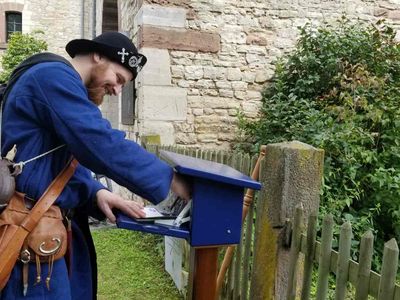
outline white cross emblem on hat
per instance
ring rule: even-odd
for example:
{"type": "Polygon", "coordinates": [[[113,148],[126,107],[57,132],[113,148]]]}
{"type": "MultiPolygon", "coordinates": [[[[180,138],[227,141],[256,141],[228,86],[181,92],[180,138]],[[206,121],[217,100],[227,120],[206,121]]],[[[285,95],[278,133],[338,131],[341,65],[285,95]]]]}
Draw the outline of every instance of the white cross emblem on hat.
{"type": "Polygon", "coordinates": [[[121,63],[124,63],[125,59],[125,56],[129,55],[129,52],[125,52],[125,48],[122,48],[122,52],[120,51],[116,54],[121,55],[121,63]]]}

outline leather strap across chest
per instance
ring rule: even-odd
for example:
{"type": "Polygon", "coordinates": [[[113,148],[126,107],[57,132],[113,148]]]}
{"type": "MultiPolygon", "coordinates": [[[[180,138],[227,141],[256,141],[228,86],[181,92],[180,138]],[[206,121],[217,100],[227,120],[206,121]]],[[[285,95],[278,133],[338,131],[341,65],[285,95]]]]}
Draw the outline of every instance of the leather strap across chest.
{"type": "Polygon", "coordinates": [[[78,166],[78,162],[74,157],[56,178],[52,182],[32,209],[30,213],[23,221],[21,225],[26,231],[31,232],[35,227],[43,215],[54,203],[61,193],[67,183],[74,173],[77,166],[78,166]]]}

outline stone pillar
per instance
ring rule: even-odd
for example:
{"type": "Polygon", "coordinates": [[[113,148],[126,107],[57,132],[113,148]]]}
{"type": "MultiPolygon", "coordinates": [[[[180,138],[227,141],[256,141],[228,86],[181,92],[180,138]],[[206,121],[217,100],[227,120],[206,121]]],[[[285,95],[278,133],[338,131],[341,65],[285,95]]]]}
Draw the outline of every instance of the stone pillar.
{"type": "Polygon", "coordinates": [[[134,31],[138,38],[138,45],[140,50],[148,59],[147,64],[139,74],[136,82],[137,94],[137,114],[139,137],[150,135],[160,135],[162,145],[171,145],[175,143],[175,133],[173,122],[186,120],[187,108],[187,94],[186,90],[172,85],[171,80],[171,69],[169,52],[167,47],[155,46],[148,43],[144,43],[143,40],[147,40],[149,33],[144,32],[144,29],[151,28],[156,28],[159,30],[167,30],[173,28],[184,29],[186,20],[186,9],[179,7],[173,7],[143,3],[134,18],[134,31]]]}
{"type": "Polygon", "coordinates": [[[295,207],[301,203],[305,211],[305,219],[313,212],[318,211],[319,205],[319,197],[322,180],[324,151],[297,141],[285,143],[271,144],[267,146],[265,158],[260,171],[260,180],[263,186],[257,205],[255,257],[251,285],[251,292],[250,299],[286,299],[288,276],[289,249],[284,245],[287,229],[285,225],[287,220],[293,218],[295,207]]]}

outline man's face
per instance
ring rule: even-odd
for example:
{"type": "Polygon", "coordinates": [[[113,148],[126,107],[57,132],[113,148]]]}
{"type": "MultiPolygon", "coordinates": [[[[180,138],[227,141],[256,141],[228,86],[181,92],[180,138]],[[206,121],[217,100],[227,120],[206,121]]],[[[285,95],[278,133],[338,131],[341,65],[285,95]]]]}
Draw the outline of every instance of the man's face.
{"type": "Polygon", "coordinates": [[[89,82],[87,86],[89,97],[96,105],[100,105],[103,101],[103,97],[106,95],[117,95],[121,92],[122,88],[126,82],[131,81],[133,76],[130,71],[119,64],[109,60],[103,56],[99,56],[98,54],[94,54],[94,65],[91,73],[89,82]]]}

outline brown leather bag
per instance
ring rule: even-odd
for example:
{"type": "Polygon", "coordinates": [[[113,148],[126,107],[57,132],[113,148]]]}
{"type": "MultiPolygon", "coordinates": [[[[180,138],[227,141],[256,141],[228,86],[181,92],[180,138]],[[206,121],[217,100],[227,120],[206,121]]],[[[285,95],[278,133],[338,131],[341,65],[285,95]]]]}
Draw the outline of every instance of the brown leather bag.
{"type": "Polygon", "coordinates": [[[53,181],[31,210],[26,206],[24,194],[16,192],[14,194],[5,210],[0,215],[0,292],[4,287],[8,280],[12,270],[18,258],[26,265],[30,261],[35,261],[40,267],[40,261],[47,261],[51,262],[64,256],[67,248],[67,234],[59,207],[52,205],[61,193],[65,185],[73,174],[78,163],[74,158],[53,181]]]}

